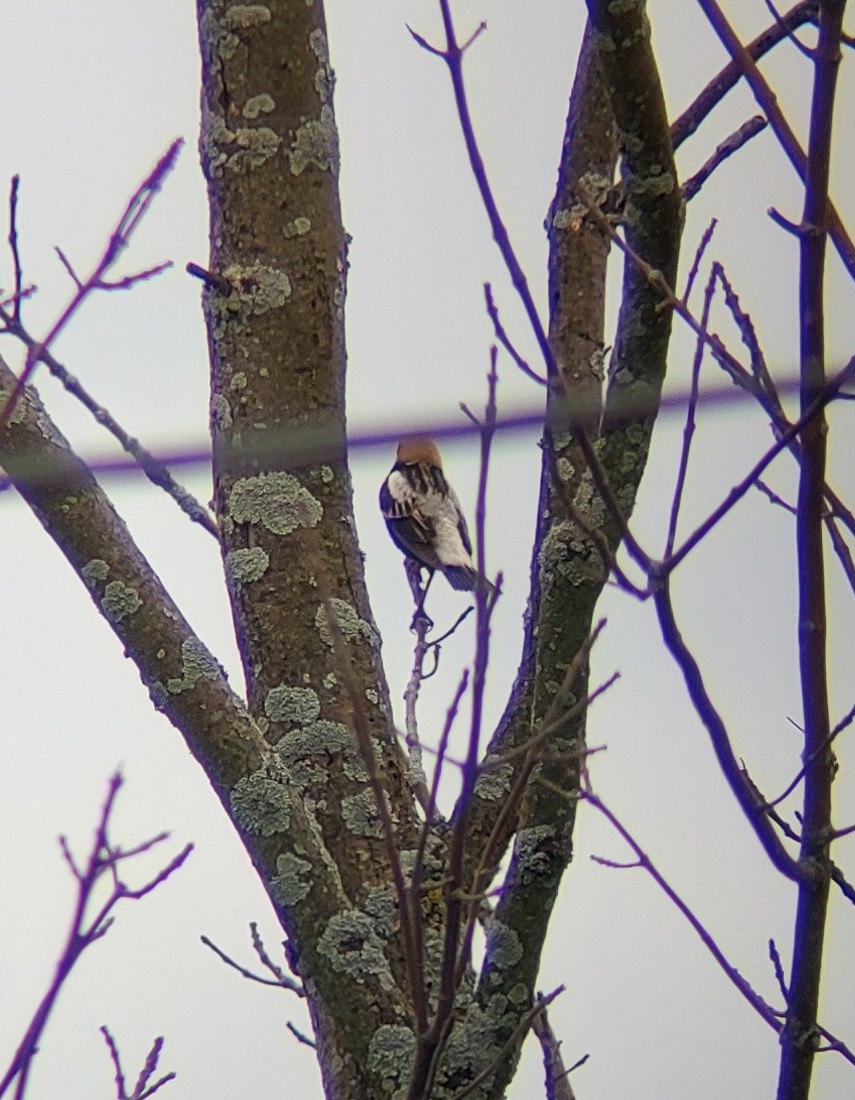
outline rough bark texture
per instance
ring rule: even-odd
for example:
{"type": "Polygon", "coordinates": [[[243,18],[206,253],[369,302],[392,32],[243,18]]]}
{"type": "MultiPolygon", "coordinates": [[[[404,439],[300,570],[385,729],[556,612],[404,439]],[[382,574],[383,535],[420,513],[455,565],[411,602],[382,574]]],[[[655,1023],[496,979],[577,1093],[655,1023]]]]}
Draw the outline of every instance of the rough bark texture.
{"type": "MultiPolygon", "coordinates": [[[[405,759],[394,737],[388,697],[354,529],[345,441],[343,308],[346,255],[338,201],[337,143],[321,0],[242,4],[197,0],[203,73],[201,154],[211,203],[210,280],[204,292],[211,361],[211,409],[217,522],[247,689],[244,703],[175,607],[96,481],[51,424],[34,391],[28,391],[0,435],[3,466],[93,595],[160,708],[184,736],[242,838],[287,933],[291,962],[305,984],[328,1100],[364,1100],[407,1095],[419,1038],[419,1011],[434,1020],[447,911],[471,902],[468,890],[450,897],[446,828],[439,822],[425,842],[423,877],[413,903],[420,915],[423,957],[413,958],[402,901],[420,830],[405,759]],[[303,445],[313,436],[335,444],[333,461],[293,461],[295,435],[303,445]]],[[[603,205],[611,199],[618,130],[622,135],[627,236],[640,254],[673,279],[679,236],[679,203],[662,100],[641,5],[590,2],[591,18],[572,95],[557,194],[550,218],[551,452],[543,468],[524,652],[517,684],[489,751],[493,767],[479,775],[466,828],[463,884],[484,867],[478,893],[513,839],[511,864],[489,927],[485,962],[478,976],[457,960],[463,981],[448,999],[452,1012],[436,1034],[429,1096],[447,1100],[464,1088],[483,1100],[505,1094],[531,1015],[541,951],[558,887],[569,860],[585,711],[567,714],[587,693],[585,645],[608,567],[585,527],[600,529],[614,552],[620,532],[608,522],[577,439],[555,422],[568,399],[600,411],[607,241],[573,196],[577,183],[603,205]]],[[[606,434],[595,444],[627,515],[644,467],[652,419],[610,421],[609,411],[634,386],[659,394],[670,320],[650,288],[629,269],[606,406],[606,434]]],[[[15,378],[0,362],[0,390],[11,392],[15,378]]]]}
{"type": "Polygon", "coordinates": [[[236,628],[246,675],[249,706],[288,771],[314,828],[322,859],[309,861],[300,846],[286,843],[278,858],[284,869],[272,888],[310,999],[327,1095],[338,1097],[378,1095],[378,1082],[370,1084],[369,1049],[376,1028],[407,1019],[404,955],[395,923],[389,857],[368,772],[377,770],[402,848],[414,847],[416,818],[404,759],[394,738],[390,708],[355,535],[344,438],[344,307],[346,251],[338,200],[338,146],[322,4],[290,0],[255,6],[199,1],[199,24],[203,63],[202,156],[211,205],[211,270],[221,281],[205,293],[212,368],[212,428],[215,456],[215,501],[236,628]],[[295,429],[310,429],[337,440],[337,460],[286,467],[281,445],[295,429]],[[373,759],[365,760],[354,731],[365,730],[373,759]]]}

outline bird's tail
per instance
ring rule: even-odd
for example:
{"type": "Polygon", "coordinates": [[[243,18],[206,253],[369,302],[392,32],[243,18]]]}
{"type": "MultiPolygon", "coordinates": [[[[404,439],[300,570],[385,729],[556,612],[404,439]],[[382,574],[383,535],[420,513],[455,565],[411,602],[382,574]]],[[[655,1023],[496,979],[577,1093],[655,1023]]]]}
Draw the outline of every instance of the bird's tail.
{"type": "MultiPolygon", "coordinates": [[[[446,566],[443,571],[451,587],[459,591],[474,591],[479,575],[471,566],[465,565],[446,566]]],[[[488,579],[483,578],[488,591],[492,592],[495,587],[488,579]]]]}

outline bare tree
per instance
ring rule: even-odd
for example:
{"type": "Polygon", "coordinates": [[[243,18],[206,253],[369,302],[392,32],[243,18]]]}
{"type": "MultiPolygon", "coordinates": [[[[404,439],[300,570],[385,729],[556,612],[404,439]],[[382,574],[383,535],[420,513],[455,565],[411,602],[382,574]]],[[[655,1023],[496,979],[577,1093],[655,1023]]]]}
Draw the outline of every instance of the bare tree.
{"type": "MultiPolygon", "coordinates": [[[[851,549],[855,520],[826,477],[826,410],[855,372],[825,362],[823,282],[829,238],[852,276],[855,250],[828,195],[837,71],[842,49],[844,0],[799,3],[745,47],[713,0],[700,3],[733,60],[677,121],[668,120],[644,2],[587,0],[589,18],[572,88],[555,198],[549,216],[549,320],[541,319],[494,198],[469,111],[464,63],[481,30],[460,37],[447,0],[438,0],[445,38],[433,43],[413,27],[414,42],[447,68],[466,148],[491,229],[534,336],[540,362],[526,362],[487,291],[498,346],[546,392],[543,456],[523,657],[503,718],[490,734],[480,719],[497,589],[476,590],[477,653],[448,718],[468,689],[472,714],[458,800],[447,820],[439,814],[436,788],[447,757],[444,738],[430,783],[420,769],[414,716],[404,745],[396,733],[353,520],[344,405],[347,244],[338,205],[338,147],[322,0],[230,5],[221,0],[197,0],[203,79],[201,149],[210,203],[211,256],[202,278],[211,363],[214,516],[187,496],[149,455],[135,451],[146,472],[219,540],[246,685],[241,697],[172,601],[87,465],[67,446],[29,382],[39,362],[63,378],[51,346],[85,296],[157,274],[111,281],[110,270],[170,169],[173,148],[134,196],[90,277],[68,269],[78,293],[46,338],[34,340],[23,322],[27,293],[18,253],[15,186],[11,204],[12,289],[0,305],[0,320],[28,349],[21,378],[1,364],[0,458],[9,478],[68,559],[135,663],[156,707],[168,716],[204,770],[268,891],[287,938],[293,985],[307,998],[326,1095],[331,1099],[504,1096],[529,1029],[544,1045],[549,1096],[566,1096],[570,1086],[544,1010],[558,992],[538,993],[539,962],[557,892],[571,858],[578,802],[603,814],[695,930],[733,984],[781,1040],[779,1100],[807,1098],[816,1051],[829,1048],[855,1065],[855,1054],[817,1018],[829,889],[855,894],[830,854],[833,841],[850,830],[832,823],[833,742],[852,716],[833,722],[828,705],[824,557],[829,544],[854,588],[851,549]],[[595,607],[609,578],[656,608],[665,646],[677,662],[726,780],[768,858],[796,892],[795,951],[788,971],[773,946],[782,1007],[769,1006],[741,976],[591,783],[585,734],[595,607]],[[795,532],[799,569],[803,750],[790,791],[803,798],[795,829],[749,775],[679,626],[670,580],[681,564],[785,450],[799,463],[795,532]],[[705,263],[706,236],[696,250],[684,293],[677,289],[684,207],[721,163],[768,125],[804,184],[804,209],[796,226],[775,215],[799,241],[801,350],[798,412],[791,415],[726,270],[713,264],[699,316],[690,292],[705,263]],[[767,414],[774,433],[766,454],[693,534],[677,539],[704,354],[767,414]],[[674,316],[696,333],[697,351],[682,460],[661,551],[645,549],[629,527],[660,401],[674,316]],[[756,61],[807,23],[818,27],[808,145],[801,149],[756,61]],[[740,127],[681,188],[673,152],[741,78],[747,81],[764,114],[740,127]],[[605,333],[605,290],[609,259],[624,264],[616,332],[605,333]],[[721,295],[745,349],[738,355],[709,327],[714,296],[721,295]],[[487,933],[482,956],[472,950],[478,925],[487,933]]],[[[490,451],[497,428],[494,371],[484,415],[470,414],[482,438],[482,471],[475,528],[482,536],[490,451]]],[[[413,711],[430,642],[421,618],[410,699],[413,711]]]]}

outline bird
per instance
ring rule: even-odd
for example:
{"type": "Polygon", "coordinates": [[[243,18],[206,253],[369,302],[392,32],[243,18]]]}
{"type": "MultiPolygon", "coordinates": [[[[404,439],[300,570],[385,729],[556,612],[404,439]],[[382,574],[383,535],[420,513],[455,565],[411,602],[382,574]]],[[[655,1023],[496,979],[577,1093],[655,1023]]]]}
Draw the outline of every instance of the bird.
{"type": "MultiPolygon", "coordinates": [[[[414,597],[422,604],[435,571],[442,572],[453,589],[461,591],[473,591],[479,578],[472,556],[472,544],[459,498],[445,477],[441,455],[435,442],[426,436],[402,439],[397,448],[396,460],[380,489],[379,505],[392,539],[405,556],[408,567],[412,564],[420,583],[421,568],[427,568],[429,576],[420,598],[414,585],[414,597]]],[[[488,590],[494,587],[485,580],[488,590]]]]}

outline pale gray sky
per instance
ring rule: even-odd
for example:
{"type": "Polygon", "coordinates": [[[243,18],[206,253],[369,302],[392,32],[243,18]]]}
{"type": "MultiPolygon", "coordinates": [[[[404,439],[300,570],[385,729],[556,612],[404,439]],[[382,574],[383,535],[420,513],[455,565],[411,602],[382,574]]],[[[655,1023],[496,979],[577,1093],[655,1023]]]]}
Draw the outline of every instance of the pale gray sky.
{"type": "MultiPolygon", "coordinates": [[[[168,827],[176,849],[191,839],[198,848],[181,873],[149,899],[120,911],[116,927],[83,960],[67,987],[38,1056],[29,1096],[113,1096],[112,1071],[97,1026],[109,1024],[134,1075],[154,1035],[167,1036],[162,1068],[179,1071],[169,1097],[320,1096],[315,1060],[285,1032],[285,1019],[308,1026],[295,999],[243,982],[198,943],[202,932],[251,965],[246,924],[257,919],[272,950],[278,939],[269,904],[204,778],[170,725],[152,709],[138,677],[63,559],[13,493],[0,498],[0,579],[6,628],[0,679],[5,704],[0,791],[0,1052],[11,1052],[50,975],[70,914],[73,888],[54,839],[63,831],[84,852],[111,772],[121,763],[128,782],[120,798],[114,838],[130,843],[168,827]]],[[[71,288],[52,251],[58,243],[81,269],[95,258],[130,192],[176,135],[188,146],[136,240],[125,271],[172,258],[175,270],[131,292],[90,301],[54,351],[131,432],[153,448],[204,444],[207,430],[207,360],[198,288],[183,266],[207,260],[205,195],[196,153],[199,68],[193,4],[3,0],[0,191],[14,172],[21,175],[20,228],[26,278],[40,287],[27,312],[38,335],[64,304],[71,288]]],[[[328,0],[328,19],[341,141],[344,216],[353,239],[347,306],[351,429],[455,416],[459,401],[481,405],[491,332],[482,307],[482,282],[491,279],[507,325],[533,354],[468,173],[444,67],[412,44],[405,22],[430,37],[439,23],[433,0],[328,0]]],[[[588,862],[591,851],[622,859],[626,853],[604,823],[581,809],[576,848],[546,950],[541,988],[568,985],[550,1014],[568,1060],[592,1056],[574,1079],[580,1098],[771,1096],[778,1064],[776,1038],[736,994],[665,897],[638,871],[609,871],[588,862]]],[[[652,609],[612,590],[601,601],[610,623],[595,652],[595,681],[621,670],[621,680],[591,714],[590,742],[607,746],[592,770],[596,788],[708,925],[736,965],[769,1000],[778,1001],[765,943],[772,935],[787,960],[795,894],[770,869],[734,805],[658,635],[652,609]]],[[[759,496],[748,500],[679,571],[677,613],[751,772],[769,794],[782,790],[798,766],[798,699],[793,523],[759,496]]],[[[540,305],[545,305],[544,217],[554,186],[570,81],[581,33],[583,3],[458,2],[460,31],[488,22],[467,67],[477,127],[497,195],[540,305]]],[[[770,136],[764,134],[719,172],[688,212],[683,268],[712,213],[721,220],[711,254],[725,262],[778,372],[796,369],[796,244],[763,213],[772,204],[797,221],[801,202],[794,175],[770,136]]],[[[216,545],[139,477],[109,484],[118,506],[190,621],[241,684],[216,545]]],[[[499,442],[492,469],[488,559],[506,574],[506,593],[496,617],[489,717],[500,714],[517,664],[539,462],[534,433],[499,442]]],[[[376,512],[376,491],[392,455],[376,450],[353,455],[358,523],[393,696],[403,692],[410,662],[409,605],[403,571],[376,512]]],[[[702,414],[686,512],[687,526],[717,502],[771,441],[761,413],[702,414]]],[[[650,11],[672,114],[678,112],[724,60],[694,4],[651,0],[650,11]]],[[[855,998],[850,973],[855,914],[834,896],[821,1019],[851,1043],[855,998]]],[[[659,425],[634,524],[649,550],[661,549],[682,424],[673,417],[659,425]]],[[[852,599],[831,565],[833,719],[852,705],[852,599]]],[[[471,659],[472,632],[464,629],[444,646],[440,674],[425,687],[421,721],[426,741],[435,736],[463,664],[471,659]]],[[[756,107],[741,89],[679,154],[686,175],[756,107]]],[[[768,67],[785,110],[803,134],[807,108],[807,62],[785,47],[768,67]]],[[[40,371],[38,380],[62,427],[87,454],[106,454],[109,441],[40,371]]],[[[841,362],[855,343],[852,289],[832,260],[830,346],[841,362]]],[[[471,510],[477,473],[475,445],[447,448],[448,471],[471,510]]],[[[825,1054],[817,1068],[816,1100],[851,1092],[853,1077],[840,1058],[825,1054]]],[[[839,826],[855,818],[852,750],[844,738],[836,794],[839,826]]],[[[503,361],[500,402],[506,409],[538,400],[533,388],[503,361]]],[[[538,1054],[532,1047],[510,1096],[523,1100],[543,1095],[538,1054]]],[[[692,346],[678,325],[669,385],[682,390],[688,377],[692,346]]],[[[768,22],[763,0],[728,5],[747,35],[768,22]]],[[[840,490],[855,499],[851,460],[838,441],[831,472],[840,490]]],[[[450,622],[463,603],[436,584],[434,618],[450,622]]],[[[792,496],[793,463],[784,457],[769,480],[792,496]]],[[[852,180],[852,150],[839,141],[835,180],[852,180]]],[[[853,222],[852,189],[837,183],[837,199],[853,222]]],[[[186,480],[206,500],[210,479],[197,470],[186,480]]],[[[839,860],[855,876],[852,840],[840,844],[839,860]]],[[[850,62],[840,104],[854,102],[850,62]]],[[[11,282],[4,254],[0,284],[11,282]]]]}

